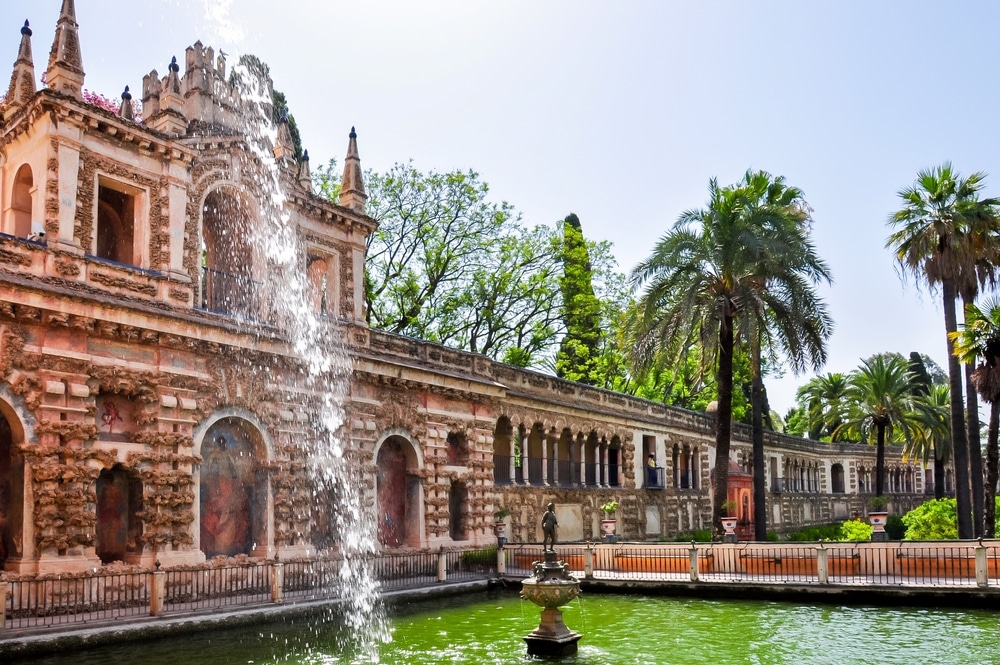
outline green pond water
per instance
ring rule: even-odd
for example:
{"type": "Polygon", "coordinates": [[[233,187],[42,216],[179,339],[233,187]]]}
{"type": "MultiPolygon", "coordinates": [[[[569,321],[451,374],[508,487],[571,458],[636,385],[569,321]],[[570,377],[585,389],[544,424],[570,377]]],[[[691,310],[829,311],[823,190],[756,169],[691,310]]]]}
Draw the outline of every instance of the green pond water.
{"type": "MultiPolygon", "coordinates": [[[[578,655],[558,662],[586,665],[621,664],[711,664],[748,663],[766,665],[906,664],[933,665],[1000,663],[1000,613],[976,611],[797,605],[786,603],[703,600],[588,594],[564,609],[565,624],[583,634],[578,655]]],[[[494,664],[527,662],[523,637],[538,624],[539,609],[509,593],[492,596],[478,595],[468,599],[449,599],[397,609],[391,623],[392,641],[381,645],[377,662],[387,664],[494,664]]],[[[264,627],[225,630],[30,659],[40,665],[235,665],[283,663],[310,665],[372,663],[373,659],[345,652],[343,635],[333,623],[298,619],[264,627]]]]}

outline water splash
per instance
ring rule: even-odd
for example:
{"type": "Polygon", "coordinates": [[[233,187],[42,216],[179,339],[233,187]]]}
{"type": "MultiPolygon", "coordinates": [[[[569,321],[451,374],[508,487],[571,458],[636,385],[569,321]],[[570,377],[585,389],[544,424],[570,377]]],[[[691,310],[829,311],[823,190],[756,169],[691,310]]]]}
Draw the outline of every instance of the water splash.
{"type": "MultiPolygon", "coordinates": [[[[258,197],[257,222],[250,225],[248,237],[258,292],[256,317],[273,325],[279,333],[275,338],[270,326],[252,325],[253,314],[245,322],[244,331],[257,337],[258,346],[286,340],[298,366],[277,368],[259,365],[258,354],[248,352],[246,362],[266,385],[294,385],[301,410],[310,413],[307,441],[288,442],[291,449],[306,450],[305,467],[313,493],[313,509],[331,519],[330,531],[337,540],[332,550],[341,557],[340,587],[344,605],[341,615],[350,630],[341,632],[354,642],[344,646],[363,662],[378,662],[378,644],[389,640],[388,624],[379,602],[379,586],[372,569],[372,556],[378,548],[370,478],[358,472],[366,463],[361,451],[351,445],[344,407],[351,370],[350,359],[343,347],[344,329],[316,311],[305,269],[306,251],[288,207],[282,180],[287,164],[280,164],[274,153],[282,138],[272,118],[271,83],[265,72],[255,71],[239,58],[232,71],[242,102],[241,131],[247,139],[248,158],[242,167],[258,197]]],[[[295,538],[307,540],[310,534],[296,533],[295,538]]],[[[296,398],[282,394],[281,400],[296,398]]]]}

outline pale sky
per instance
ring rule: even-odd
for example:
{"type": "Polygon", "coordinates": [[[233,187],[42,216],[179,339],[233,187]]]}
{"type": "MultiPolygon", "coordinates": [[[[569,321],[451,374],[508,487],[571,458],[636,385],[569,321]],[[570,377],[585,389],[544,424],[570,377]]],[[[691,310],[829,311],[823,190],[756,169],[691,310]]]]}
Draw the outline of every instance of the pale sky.
{"type": "MultiPolygon", "coordinates": [[[[285,93],[315,167],[335,156],[342,164],[351,125],[357,127],[362,166],[382,170],[410,158],[421,170],[475,169],[490,186],[494,198],[514,204],[528,225],[550,224],[575,211],[588,238],[612,241],[622,272],[630,271],[685,209],[704,206],[710,177],[731,184],[749,167],[768,170],[802,189],[814,209],[816,249],[831,267],[835,284],[822,290],[836,325],[824,371],[849,372],[871,353],[920,351],[945,366],[944,326],[938,297],[901,280],[886,245],[888,215],[898,207],[897,190],[912,184],[917,171],[950,160],[962,174],[987,171],[987,195],[1000,195],[997,106],[1000,2],[715,2],[544,0],[381,2],[218,0],[75,0],[87,88],[116,98],[127,83],[140,98],[142,77],[155,68],[162,77],[172,56],[184,63],[184,48],[198,40],[235,57],[251,52],[269,64],[276,89],[285,93]]],[[[0,63],[15,61],[23,20],[31,21],[36,75],[45,69],[61,0],[1,0],[0,5],[0,63]]],[[[783,415],[809,375],[766,380],[772,407],[783,415]]]]}

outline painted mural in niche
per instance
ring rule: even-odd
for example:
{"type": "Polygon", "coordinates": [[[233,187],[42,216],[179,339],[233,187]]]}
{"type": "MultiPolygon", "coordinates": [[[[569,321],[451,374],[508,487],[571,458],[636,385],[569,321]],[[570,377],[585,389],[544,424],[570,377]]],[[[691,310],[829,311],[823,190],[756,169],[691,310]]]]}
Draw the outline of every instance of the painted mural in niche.
{"type": "Polygon", "coordinates": [[[96,400],[96,415],[99,428],[98,440],[126,442],[132,440],[132,435],[136,428],[136,417],[139,411],[139,406],[132,398],[118,394],[100,394],[96,400]]]}
{"type": "Polygon", "coordinates": [[[377,488],[377,499],[379,511],[378,537],[381,544],[390,547],[400,547],[406,540],[406,512],[407,490],[406,459],[401,443],[393,437],[385,441],[379,451],[377,462],[378,469],[376,478],[377,488]]]}
{"type": "Polygon", "coordinates": [[[245,429],[237,423],[223,420],[209,430],[202,446],[203,463],[201,468],[200,497],[200,532],[201,548],[207,557],[228,556],[250,552],[253,547],[252,518],[257,497],[256,468],[252,443],[245,429]]]}
{"type": "Polygon", "coordinates": [[[4,417],[0,414],[0,567],[14,551],[12,540],[11,527],[12,503],[12,467],[13,435],[9,424],[4,417]]]}
{"type": "Polygon", "coordinates": [[[96,537],[96,552],[103,564],[125,560],[126,553],[140,550],[141,526],[137,515],[141,510],[141,481],[124,470],[119,464],[110,470],[103,470],[99,476],[96,484],[97,514],[96,537]]]}

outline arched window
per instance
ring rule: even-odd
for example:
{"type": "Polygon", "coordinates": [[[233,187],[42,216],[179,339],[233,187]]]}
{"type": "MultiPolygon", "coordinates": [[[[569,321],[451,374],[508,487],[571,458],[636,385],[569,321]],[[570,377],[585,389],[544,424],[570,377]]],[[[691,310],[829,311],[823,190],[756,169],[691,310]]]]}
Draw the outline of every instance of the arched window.
{"type": "Polygon", "coordinates": [[[11,201],[12,232],[16,237],[27,238],[32,232],[32,202],[33,176],[29,164],[22,164],[15,175],[11,201]]]}
{"type": "Polygon", "coordinates": [[[244,316],[257,316],[256,295],[258,283],[252,279],[253,261],[253,250],[250,239],[251,221],[251,206],[237,194],[226,190],[215,190],[206,197],[202,212],[203,255],[202,260],[202,306],[206,309],[222,313],[244,316]]]}
{"type": "Polygon", "coordinates": [[[833,493],[845,493],[845,479],[843,466],[840,463],[832,464],[831,471],[831,488],[833,493]]]}

